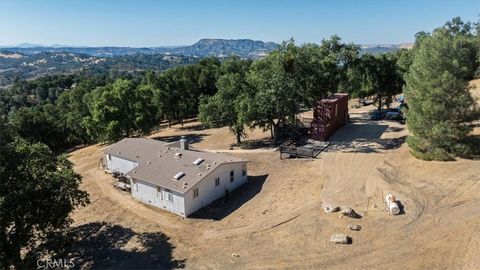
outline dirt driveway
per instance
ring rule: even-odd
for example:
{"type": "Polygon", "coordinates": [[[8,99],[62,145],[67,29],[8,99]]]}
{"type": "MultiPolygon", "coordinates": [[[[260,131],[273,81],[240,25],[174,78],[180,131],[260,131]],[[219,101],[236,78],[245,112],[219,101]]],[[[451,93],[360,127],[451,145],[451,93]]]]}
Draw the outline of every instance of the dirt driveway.
{"type": "MultiPolygon", "coordinates": [[[[477,269],[480,265],[480,197],[480,162],[468,160],[449,162],[423,162],[412,158],[402,139],[407,134],[404,126],[391,122],[370,122],[361,111],[358,115],[352,114],[353,122],[332,137],[337,144],[314,160],[296,159],[279,160],[278,152],[267,151],[235,152],[230,154],[249,159],[249,183],[233,193],[232,203],[225,205],[220,201],[187,220],[137,202],[131,196],[112,187],[112,179],[98,167],[103,147],[92,146],[73,152],[70,157],[84,178],[83,188],[90,193],[92,204],[75,212],[73,217],[80,234],[89,235],[89,241],[79,240],[78,246],[90,242],[89,249],[76,257],[85,267],[141,268],[240,269],[477,269]],[[325,214],[321,208],[324,202],[352,207],[364,217],[360,219],[341,218],[338,214],[325,214]],[[390,216],[385,212],[381,196],[388,192],[394,193],[404,206],[404,215],[390,216]],[[354,241],[351,245],[334,245],[327,242],[332,233],[348,233],[354,241]],[[348,231],[348,224],[359,224],[363,229],[358,232],[348,231]],[[112,237],[97,237],[98,231],[109,232],[115,227],[112,237]],[[94,252],[98,246],[102,247],[101,252],[94,252]]],[[[228,149],[234,138],[226,129],[202,130],[192,123],[190,128],[175,127],[158,132],[153,136],[166,138],[187,134],[202,138],[192,144],[199,149],[228,149]]],[[[260,131],[253,131],[251,138],[260,139],[268,135],[260,131]]]]}

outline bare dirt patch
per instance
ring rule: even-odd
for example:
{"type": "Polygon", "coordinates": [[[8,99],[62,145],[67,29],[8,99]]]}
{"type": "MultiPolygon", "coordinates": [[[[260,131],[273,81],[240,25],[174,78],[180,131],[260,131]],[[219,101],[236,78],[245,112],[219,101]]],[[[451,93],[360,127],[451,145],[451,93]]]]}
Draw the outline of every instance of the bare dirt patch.
{"type": "MultiPolygon", "coordinates": [[[[341,147],[324,152],[316,159],[279,159],[279,152],[251,150],[229,151],[234,155],[249,159],[249,183],[232,194],[232,202],[226,205],[221,201],[198,213],[192,218],[184,219],[137,202],[129,194],[113,189],[111,176],[105,174],[98,166],[102,153],[102,146],[91,146],[71,153],[70,158],[84,178],[83,188],[90,193],[92,204],[74,213],[75,227],[105,222],[135,232],[133,239],[119,243],[115,249],[125,250],[136,267],[152,267],[152,261],[130,253],[152,255],[151,248],[141,248],[149,235],[162,235],[162,249],[168,249],[159,266],[197,268],[246,269],[275,268],[344,269],[476,269],[480,264],[479,244],[480,236],[480,161],[460,160],[453,162],[423,162],[413,158],[401,140],[408,133],[402,125],[388,121],[370,122],[362,112],[352,111],[353,122],[338,132],[333,138],[341,147]],[[321,207],[324,202],[352,207],[362,215],[361,219],[340,218],[338,213],[325,214],[321,207]],[[405,208],[403,215],[391,216],[385,212],[382,197],[387,192],[393,192],[405,208]],[[329,240],[332,233],[348,233],[352,238],[352,245],[332,245],[329,240]],[[350,224],[359,224],[363,228],[355,233],[346,227],[350,224]],[[388,142],[396,142],[393,148],[388,142]]],[[[235,139],[226,128],[205,130],[190,122],[183,127],[177,126],[157,132],[153,137],[166,139],[188,134],[200,137],[192,145],[199,149],[228,150],[235,139]]],[[[254,131],[249,139],[261,139],[269,136],[268,132],[254,131]]],[[[109,259],[101,256],[91,256],[90,265],[101,265],[94,261],[109,259]]],[[[122,264],[108,263],[109,267],[121,267],[122,264]]]]}
{"type": "Polygon", "coordinates": [[[470,87],[470,91],[473,97],[476,98],[480,105],[480,79],[476,79],[471,81],[470,81],[469,85],[470,87]]]}
{"type": "Polygon", "coordinates": [[[20,54],[14,53],[0,53],[0,58],[9,58],[16,59],[24,57],[20,54]]]}
{"type": "MultiPolygon", "coordinates": [[[[228,127],[207,129],[202,126],[200,122],[196,121],[191,121],[181,125],[175,125],[171,127],[168,127],[152,134],[148,137],[151,138],[166,141],[174,141],[179,140],[182,136],[186,136],[193,145],[199,149],[206,150],[224,150],[234,148],[235,142],[235,136],[230,132],[228,127]]],[[[247,137],[241,140],[247,143],[254,141],[268,140],[271,132],[256,128],[254,129],[247,129],[246,133],[247,137]]]]}

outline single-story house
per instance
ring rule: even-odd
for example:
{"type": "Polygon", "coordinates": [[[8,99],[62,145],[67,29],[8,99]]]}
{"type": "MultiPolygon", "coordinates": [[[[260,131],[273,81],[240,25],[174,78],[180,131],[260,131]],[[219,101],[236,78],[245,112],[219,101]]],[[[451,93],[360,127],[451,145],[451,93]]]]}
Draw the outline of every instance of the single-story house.
{"type": "Polygon", "coordinates": [[[124,174],[131,180],[131,192],[134,198],[145,203],[171,212],[181,216],[186,217],[247,182],[247,160],[218,153],[205,152],[189,149],[188,141],[184,138],[173,143],[169,143],[151,139],[141,138],[126,138],[106,148],[105,153],[104,164],[106,172],[118,172],[124,174]]]}

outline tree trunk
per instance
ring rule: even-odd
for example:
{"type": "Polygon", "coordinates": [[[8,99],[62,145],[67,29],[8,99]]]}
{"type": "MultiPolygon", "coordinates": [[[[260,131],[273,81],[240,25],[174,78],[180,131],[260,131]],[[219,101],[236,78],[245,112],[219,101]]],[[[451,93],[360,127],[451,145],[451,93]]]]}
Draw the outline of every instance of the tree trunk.
{"type": "Polygon", "coordinates": [[[236,143],[239,144],[241,143],[241,134],[242,133],[238,132],[236,134],[236,143]]]}
{"type": "Polygon", "coordinates": [[[21,254],[21,250],[20,246],[14,243],[11,243],[10,248],[7,249],[7,260],[6,259],[7,267],[9,264],[15,266],[16,269],[19,269],[22,263],[21,254]],[[9,257],[11,258],[8,259],[8,256],[9,257]]]}
{"type": "Polygon", "coordinates": [[[274,139],[274,135],[273,126],[273,125],[270,126],[271,138],[272,139],[274,139]]]}
{"type": "Polygon", "coordinates": [[[382,108],[382,97],[380,94],[378,97],[378,110],[381,110],[382,108]]]}
{"type": "Polygon", "coordinates": [[[273,128],[273,132],[274,144],[277,145],[278,141],[278,129],[279,123],[278,123],[274,125],[273,128]]]}
{"type": "Polygon", "coordinates": [[[12,263],[16,268],[20,269],[22,264],[21,254],[21,250],[19,248],[17,252],[17,250],[15,250],[15,254],[11,254],[13,255],[12,261],[12,263]]]}

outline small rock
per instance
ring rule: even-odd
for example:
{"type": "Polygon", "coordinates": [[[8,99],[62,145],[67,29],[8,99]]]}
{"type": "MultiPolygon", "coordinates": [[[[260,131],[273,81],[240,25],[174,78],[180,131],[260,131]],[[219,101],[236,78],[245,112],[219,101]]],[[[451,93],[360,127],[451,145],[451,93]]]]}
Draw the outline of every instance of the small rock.
{"type": "Polygon", "coordinates": [[[348,207],[346,207],[342,209],[342,213],[345,217],[346,216],[353,218],[357,218],[357,219],[362,217],[362,216],[355,212],[352,208],[348,207]]]}
{"type": "Polygon", "coordinates": [[[333,234],[330,239],[331,244],[332,243],[339,244],[350,244],[351,242],[351,240],[349,236],[345,234],[333,234]]]}
{"type": "Polygon", "coordinates": [[[361,228],[361,226],[359,225],[354,224],[350,224],[349,226],[348,224],[348,228],[355,231],[359,231],[361,228]]]}
{"type": "Polygon", "coordinates": [[[340,211],[340,208],[337,206],[334,207],[330,205],[325,205],[323,208],[325,213],[332,213],[340,211]]]}
{"type": "Polygon", "coordinates": [[[240,257],[240,255],[236,253],[234,253],[233,252],[232,257],[240,257]]]}

